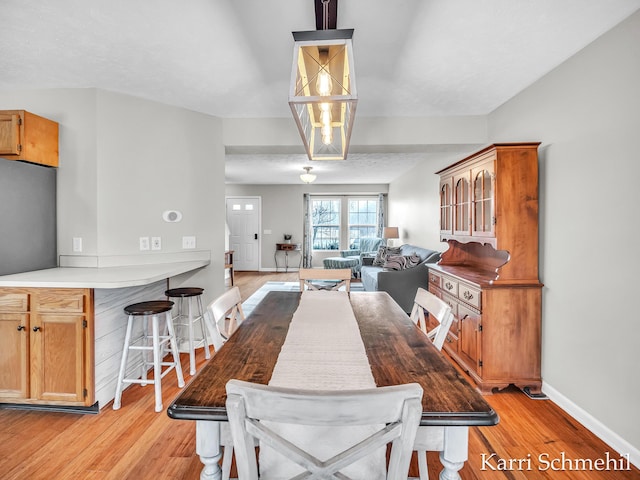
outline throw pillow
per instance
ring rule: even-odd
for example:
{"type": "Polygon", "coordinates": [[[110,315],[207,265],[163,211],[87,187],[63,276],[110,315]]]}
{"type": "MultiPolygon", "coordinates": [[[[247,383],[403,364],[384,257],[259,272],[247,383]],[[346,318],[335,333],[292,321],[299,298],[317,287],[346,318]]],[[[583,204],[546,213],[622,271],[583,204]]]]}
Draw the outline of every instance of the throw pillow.
{"type": "Polygon", "coordinates": [[[412,268],[420,264],[421,258],[416,254],[414,253],[408,256],[396,255],[389,255],[383,265],[383,270],[402,270],[412,268]]]}
{"type": "Polygon", "coordinates": [[[400,252],[401,247],[396,247],[380,246],[376,255],[373,262],[373,266],[383,266],[386,260],[387,256],[392,255],[401,255],[401,250],[400,252]]]}

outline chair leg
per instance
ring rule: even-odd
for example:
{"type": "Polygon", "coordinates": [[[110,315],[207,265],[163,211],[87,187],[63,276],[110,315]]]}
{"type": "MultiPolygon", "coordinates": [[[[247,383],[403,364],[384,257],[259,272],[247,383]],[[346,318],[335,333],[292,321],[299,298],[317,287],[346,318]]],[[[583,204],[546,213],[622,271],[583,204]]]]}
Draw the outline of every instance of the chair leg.
{"type": "Polygon", "coordinates": [[[158,319],[158,315],[153,315],[152,320],[153,350],[154,381],[155,399],[155,411],[159,412],[163,410],[161,384],[162,370],[160,354],[159,324],[158,319]]]}
{"type": "Polygon", "coordinates": [[[132,316],[129,316],[125,336],[120,368],[117,383],[116,391],[113,406],[113,410],[118,410],[121,406],[121,399],[125,374],[127,365],[128,353],[133,323],[133,319],[132,316]]]}
{"type": "Polygon", "coordinates": [[[222,480],[229,480],[233,454],[233,445],[232,444],[228,445],[224,445],[224,449],[222,467],[222,480]]]}
{"type": "Polygon", "coordinates": [[[211,355],[209,346],[209,342],[207,330],[205,324],[204,311],[202,303],[200,296],[197,297],[197,302],[200,318],[200,322],[201,332],[203,340],[203,344],[205,353],[205,359],[210,359],[211,355]]]}
{"type": "Polygon", "coordinates": [[[421,451],[416,451],[418,463],[419,475],[420,480],[427,480],[429,479],[427,463],[427,453],[423,450],[419,450],[421,451]]]}
{"type": "Polygon", "coordinates": [[[180,359],[180,353],[178,349],[177,341],[172,319],[171,313],[168,311],[166,319],[168,330],[170,337],[170,347],[173,358],[174,364],[175,364],[174,369],[175,369],[179,387],[182,388],[185,384],[180,359]]]}
{"type": "Polygon", "coordinates": [[[188,307],[188,315],[187,319],[188,323],[188,343],[190,363],[190,375],[195,375],[196,371],[196,366],[194,342],[193,311],[192,301],[187,299],[188,307]]]}

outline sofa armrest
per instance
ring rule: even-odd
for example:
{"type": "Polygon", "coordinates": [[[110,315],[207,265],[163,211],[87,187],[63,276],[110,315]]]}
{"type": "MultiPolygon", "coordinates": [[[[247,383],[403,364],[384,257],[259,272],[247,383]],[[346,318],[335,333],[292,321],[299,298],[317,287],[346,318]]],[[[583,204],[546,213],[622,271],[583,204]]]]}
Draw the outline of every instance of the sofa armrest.
{"type": "Polygon", "coordinates": [[[340,253],[341,257],[350,257],[354,256],[355,257],[360,256],[361,253],[360,250],[342,250],[338,253],[340,253]]]}
{"type": "Polygon", "coordinates": [[[402,308],[405,312],[409,313],[412,309],[417,289],[421,287],[428,290],[428,271],[424,262],[415,267],[403,270],[395,271],[380,271],[378,274],[378,290],[387,292],[402,308]]]}

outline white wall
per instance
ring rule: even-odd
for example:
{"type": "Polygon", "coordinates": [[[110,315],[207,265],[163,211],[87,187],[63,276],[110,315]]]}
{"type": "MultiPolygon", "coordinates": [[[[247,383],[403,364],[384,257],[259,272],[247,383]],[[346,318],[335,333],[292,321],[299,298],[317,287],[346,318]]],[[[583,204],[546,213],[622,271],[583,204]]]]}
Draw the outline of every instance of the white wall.
{"type": "MultiPolygon", "coordinates": [[[[303,197],[305,193],[320,194],[358,194],[365,193],[370,194],[387,193],[388,185],[323,185],[319,184],[281,185],[230,185],[226,185],[226,196],[259,196],[262,200],[262,230],[272,230],[271,235],[262,235],[261,244],[261,256],[260,269],[269,271],[275,269],[274,251],[276,243],[283,243],[283,234],[288,233],[293,234],[292,243],[303,243],[303,197]]],[[[313,266],[322,267],[322,255],[314,255],[313,266]]],[[[281,259],[278,264],[282,266],[281,259]]]]}
{"type": "Polygon", "coordinates": [[[125,95],[93,89],[52,89],[0,92],[0,109],[25,109],[58,122],[60,126],[60,165],[58,171],[58,254],[72,256],[72,237],[83,237],[83,258],[123,257],[127,259],[143,256],[145,262],[161,261],[168,255],[182,255],[181,241],[182,235],[196,235],[198,249],[211,254],[211,266],[172,280],[172,286],[190,283],[205,288],[205,300],[210,300],[224,290],[223,258],[224,246],[224,152],[221,120],[210,116],[125,95]],[[139,252],[139,236],[161,236],[162,251],[139,252]],[[175,208],[183,213],[183,220],[178,223],[167,223],[162,220],[162,211],[175,208]]]}
{"type": "MultiPolygon", "coordinates": [[[[640,373],[639,325],[635,307],[636,271],[640,263],[640,252],[637,246],[638,218],[637,195],[640,172],[637,143],[640,125],[640,49],[631,47],[640,45],[640,13],[636,13],[488,116],[488,142],[540,141],[540,273],[543,284],[543,314],[542,372],[544,391],[621,453],[630,453],[632,462],[640,464],[640,373]]],[[[437,243],[438,179],[433,173],[447,162],[434,162],[416,169],[389,186],[390,223],[413,226],[404,231],[405,240],[431,247],[437,243]]]]}

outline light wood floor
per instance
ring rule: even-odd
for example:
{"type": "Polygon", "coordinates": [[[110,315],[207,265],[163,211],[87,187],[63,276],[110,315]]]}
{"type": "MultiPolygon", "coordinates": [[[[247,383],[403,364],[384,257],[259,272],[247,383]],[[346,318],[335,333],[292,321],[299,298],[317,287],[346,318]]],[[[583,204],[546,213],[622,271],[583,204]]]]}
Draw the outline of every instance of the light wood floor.
{"type": "MultiPolygon", "coordinates": [[[[100,480],[147,479],[198,480],[202,466],[195,452],[195,422],[171,420],[165,413],[154,413],[153,388],[134,385],[123,394],[122,409],[114,411],[107,405],[96,415],[9,410],[0,409],[0,480],[100,480]]],[[[499,425],[492,427],[471,428],[469,440],[469,460],[461,472],[462,480],[523,479],[570,479],[602,480],[640,479],[640,471],[632,466],[630,471],[540,471],[539,455],[548,455],[542,459],[561,459],[562,451],[567,459],[601,459],[608,453],[612,459],[620,456],[549,400],[531,400],[516,389],[485,397],[501,417],[499,425]],[[490,463],[495,466],[498,460],[525,459],[520,465],[525,469],[529,458],[532,470],[528,471],[482,471],[482,458],[496,453],[490,463]]],[[[267,281],[297,281],[297,274],[264,274],[237,272],[235,281],[245,299],[267,281]]],[[[179,392],[174,376],[168,375],[163,381],[163,393],[165,409],[179,392]]],[[[441,466],[436,453],[428,456],[430,479],[437,479],[441,466]]],[[[185,380],[189,381],[187,357],[183,356],[185,380]]],[[[199,352],[199,364],[205,363],[204,356],[199,352]]],[[[417,475],[414,461],[410,474],[417,475]]]]}

